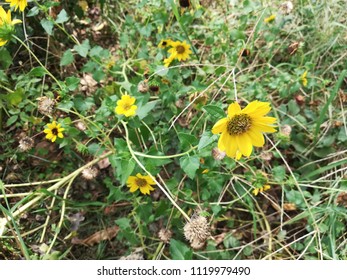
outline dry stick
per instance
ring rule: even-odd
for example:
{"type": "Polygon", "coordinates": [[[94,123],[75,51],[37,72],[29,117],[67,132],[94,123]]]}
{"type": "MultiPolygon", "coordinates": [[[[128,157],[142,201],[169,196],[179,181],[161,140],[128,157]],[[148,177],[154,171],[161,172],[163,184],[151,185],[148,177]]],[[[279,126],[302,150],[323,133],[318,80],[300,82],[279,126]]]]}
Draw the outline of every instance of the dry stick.
{"type": "MultiPolygon", "coordinates": [[[[76,170],[70,174],[64,177],[58,182],[49,188],[48,187],[47,191],[51,192],[58,189],[71,179],[73,179],[86,168],[87,168],[95,164],[101,160],[114,153],[113,151],[109,151],[103,155],[93,160],[82,167],[76,170]]],[[[41,199],[43,198],[45,194],[40,194],[34,198],[30,201],[24,205],[20,207],[12,214],[12,218],[8,216],[2,219],[0,219],[0,223],[1,227],[6,227],[7,223],[21,214],[25,211],[30,208],[41,199]]],[[[1,233],[1,228],[0,231],[1,233]]]]}

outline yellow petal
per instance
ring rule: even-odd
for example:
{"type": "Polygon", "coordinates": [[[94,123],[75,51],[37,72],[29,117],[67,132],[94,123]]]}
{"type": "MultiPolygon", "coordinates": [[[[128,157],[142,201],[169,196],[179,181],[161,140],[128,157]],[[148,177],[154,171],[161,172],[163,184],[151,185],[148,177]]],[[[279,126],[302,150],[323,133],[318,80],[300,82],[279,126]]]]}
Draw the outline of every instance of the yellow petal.
{"type": "Polygon", "coordinates": [[[251,140],[253,146],[260,147],[264,146],[265,142],[263,134],[254,130],[250,129],[252,130],[247,131],[247,133],[251,140]]]}
{"type": "Polygon", "coordinates": [[[274,127],[266,125],[260,124],[252,124],[252,129],[255,129],[259,131],[264,132],[271,133],[276,132],[276,129],[274,127]]]}
{"type": "Polygon", "coordinates": [[[239,151],[245,156],[248,157],[251,155],[253,147],[252,146],[252,142],[250,138],[247,134],[242,134],[237,136],[235,136],[239,151]]]}
{"type": "Polygon", "coordinates": [[[241,109],[239,104],[236,102],[232,103],[231,103],[228,108],[228,114],[229,118],[232,118],[234,115],[239,114],[241,113],[241,109]]]}
{"type": "Polygon", "coordinates": [[[224,118],[218,121],[217,122],[213,127],[212,129],[212,133],[215,134],[221,133],[226,130],[227,122],[228,122],[228,118],[224,118]]]}

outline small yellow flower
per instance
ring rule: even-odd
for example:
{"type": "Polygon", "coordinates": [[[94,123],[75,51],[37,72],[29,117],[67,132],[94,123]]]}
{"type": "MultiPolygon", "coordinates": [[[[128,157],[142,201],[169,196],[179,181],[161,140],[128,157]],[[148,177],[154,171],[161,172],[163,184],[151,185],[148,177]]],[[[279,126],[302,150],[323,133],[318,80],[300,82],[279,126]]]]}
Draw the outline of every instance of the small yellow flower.
{"type": "Polygon", "coordinates": [[[260,193],[261,193],[270,189],[272,187],[269,185],[265,185],[262,187],[256,188],[251,192],[256,196],[260,193]]]}
{"type": "Polygon", "coordinates": [[[209,169],[204,169],[202,172],[202,174],[207,174],[209,171],[209,169]]]}
{"type": "Polygon", "coordinates": [[[117,105],[115,109],[116,114],[121,115],[123,114],[124,115],[127,117],[134,116],[136,113],[137,106],[133,104],[137,101],[136,100],[135,98],[128,95],[123,95],[120,100],[117,101],[117,105]]]}
{"type": "Polygon", "coordinates": [[[272,125],[276,122],[276,118],[264,116],[271,110],[270,104],[267,102],[254,101],[250,103],[242,110],[237,102],[230,104],[228,108],[228,116],[220,120],[213,126],[212,131],[213,134],[221,134],[218,143],[218,150],[226,152],[227,156],[237,159],[240,159],[242,155],[248,157],[252,154],[253,146],[262,147],[265,143],[263,133],[271,133],[276,132],[275,128],[272,125]]]}
{"type": "Polygon", "coordinates": [[[12,35],[14,31],[14,25],[22,22],[22,21],[17,19],[13,20],[12,21],[11,15],[11,11],[9,10],[6,12],[0,5],[0,46],[2,46],[6,44],[11,38],[12,35]]]}
{"type": "Polygon", "coordinates": [[[185,42],[187,41],[179,42],[181,41],[176,41],[171,43],[172,48],[167,51],[170,53],[174,56],[174,58],[178,59],[180,61],[184,61],[188,59],[189,59],[189,55],[193,52],[190,49],[190,45],[185,42]]]}
{"type": "Polygon", "coordinates": [[[44,129],[44,133],[46,133],[46,139],[51,140],[51,142],[55,142],[57,138],[57,137],[61,138],[65,137],[64,136],[62,132],[66,129],[62,128],[61,129],[61,124],[57,124],[54,120],[52,123],[47,124],[47,127],[49,128],[44,129]]]}
{"type": "Polygon", "coordinates": [[[7,3],[10,3],[10,7],[16,6],[15,7],[15,11],[19,8],[21,12],[23,12],[27,5],[27,0],[6,0],[7,3]]]}
{"type": "Polygon", "coordinates": [[[302,75],[300,78],[301,82],[304,87],[306,87],[308,83],[307,76],[308,71],[306,70],[302,75]]]}
{"type": "Polygon", "coordinates": [[[160,48],[164,49],[168,47],[172,46],[173,41],[169,39],[163,39],[165,40],[161,40],[158,46],[160,48]]]}
{"type": "Polygon", "coordinates": [[[276,17],[276,15],[273,15],[272,13],[272,15],[264,19],[265,24],[266,23],[270,23],[274,21],[276,17]]]}
{"type": "Polygon", "coordinates": [[[155,189],[150,185],[155,185],[155,183],[153,179],[150,176],[146,175],[142,175],[139,173],[137,173],[136,176],[129,176],[129,177],[127,181],[127,185],[130,189],[130,192],[134,192],[139,189],[142,194],[150,194],[150,191],[152,191],[155,189]]]}

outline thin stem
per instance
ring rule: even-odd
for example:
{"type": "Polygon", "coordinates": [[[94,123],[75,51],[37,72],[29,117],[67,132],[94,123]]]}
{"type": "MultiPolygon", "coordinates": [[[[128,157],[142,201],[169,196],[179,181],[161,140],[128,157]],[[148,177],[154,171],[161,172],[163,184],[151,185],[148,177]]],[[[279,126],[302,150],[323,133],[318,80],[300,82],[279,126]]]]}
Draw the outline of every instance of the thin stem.
{"type": "Polygon", "coordinates": [[[121,121],[122,124],[125,130],[126,136],[126,140],[129,151],[131,153],[132,157],[144,172],[149,176],[150,176],[153,181],[154,181],[164,194],[176,208],[178,210],[179,210],[184,217],[187,221],[190,221],[190,219],[188,215],[183,211],[175,201],[169,194],[166,190],[156,179],[144,166],[138,159],[135,154],[131,146],[129,139],[129,135],[127,125],[124,121],[121,121]]]}

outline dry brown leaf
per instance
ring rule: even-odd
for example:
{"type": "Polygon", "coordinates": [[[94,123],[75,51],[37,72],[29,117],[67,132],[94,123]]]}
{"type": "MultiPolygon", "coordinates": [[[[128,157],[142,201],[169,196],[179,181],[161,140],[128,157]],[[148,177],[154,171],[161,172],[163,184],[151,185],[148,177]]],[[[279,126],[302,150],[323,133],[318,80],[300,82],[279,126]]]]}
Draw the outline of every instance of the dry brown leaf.
{"type": "Polygon", "coordinates": [[[119,228],[118,226],[115,226],[99,231],[88,237],[82,240],[77,238],[74,238],[72,242],[74,244],[80,244],[88,246],[92,246],[95,244],[105,240],[110,240],[116,236],[118,234],[119,228]]]}

